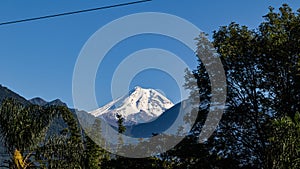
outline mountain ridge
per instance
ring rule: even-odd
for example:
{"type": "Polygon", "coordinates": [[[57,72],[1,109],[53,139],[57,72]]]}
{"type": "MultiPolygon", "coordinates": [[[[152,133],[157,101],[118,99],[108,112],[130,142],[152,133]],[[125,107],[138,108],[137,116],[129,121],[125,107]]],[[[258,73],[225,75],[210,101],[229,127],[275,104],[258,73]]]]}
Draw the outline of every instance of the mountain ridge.
{"type": "Polygon", "coordinates": [[[28,100],[16,93],[6,87],[5,87],[0,84],[0,106],[2,102],[6,99],[12,98],[16,100],[25,105],[30,105],[30,102],[28,100]]]}

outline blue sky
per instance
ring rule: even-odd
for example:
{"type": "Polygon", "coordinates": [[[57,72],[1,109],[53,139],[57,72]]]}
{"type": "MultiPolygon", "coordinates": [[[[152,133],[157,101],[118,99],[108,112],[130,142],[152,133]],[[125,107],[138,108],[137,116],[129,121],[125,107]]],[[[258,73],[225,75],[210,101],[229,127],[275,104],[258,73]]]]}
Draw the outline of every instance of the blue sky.
{"type": "MultiPolygon", "coordinates": [[[[161,12],[176,15],[189,21],[210,35],[222,25],[227,25],[232,21],[255,29],[263,19],[262,18],[268,11],[269,5],[278,8],[283,3],[287,3],[295,10],[300,7],[300,1],[295,0],[283,1],[256,0],[252,1],[231,0],[226,1],[212,0],[153,0],[152,2],[85,13],[17,24],[0,26],[0,83],[18,93],[28,99],[39,96],[49,101],[58,98],[65,102],[72,107],[72,80],[73,72],[77,57],[83,46],[93,33],[106,24],[114,20],[127,15],[142,12],[161,12]]],[[[197,58],[193,58],[194,53],[178,42],[172,39],[160,36],[150,35],[143,35],[130,38],[123,41],[114,47],[105,58],[99,69],[95,80],[96,88],[95,88],[98,104],[102,105],[111,100],[110,91],[110,82],[114,69],[123,60],[121,59],[138,50],[149,48],[159,48],[171,51],[179,56],[183,58],[187,56],[192,59],[188,61],[193,67],[197,58]]],[[[55,1],[51,0],[37,1],[32,0],[20,1],[14,1],[4,0],[0,2],[0,22],[2,22],[78,10],[98,7],[120,3],[131,2],[123,0],[98,0],[82,1],[76,0],[72,1],[66,0],[55,1]]],[[[130,84],[130,89],[136,85],[158,89],[164,92],[172,101],[177,102],[179,97],[178,88],[175,83],[173,78],[165,73],[157,70],[146,70],[137,74],[130,84]]]]}

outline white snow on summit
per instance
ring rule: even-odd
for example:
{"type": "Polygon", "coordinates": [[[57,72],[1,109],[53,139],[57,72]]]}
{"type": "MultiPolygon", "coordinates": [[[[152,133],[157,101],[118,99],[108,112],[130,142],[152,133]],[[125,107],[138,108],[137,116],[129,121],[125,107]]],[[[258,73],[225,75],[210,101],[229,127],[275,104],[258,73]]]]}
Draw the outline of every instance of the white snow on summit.
{"type": "Polygon", "coordinates": [[[124,124],[125,126],[142,123],[148,122],[153,120],[162,114],[166,110],[172,107],[174,104],[168,99],[163,95],[157,91],[153,89],[146,89],[136,86],[129,94],[112,101],[104,106],[93,111],[89,112],[91,114],[96,117],[105,119],[109,123],[112,125],[117,126],[117,119],[116,115],[119,114],[124,118],[124,124]]]}

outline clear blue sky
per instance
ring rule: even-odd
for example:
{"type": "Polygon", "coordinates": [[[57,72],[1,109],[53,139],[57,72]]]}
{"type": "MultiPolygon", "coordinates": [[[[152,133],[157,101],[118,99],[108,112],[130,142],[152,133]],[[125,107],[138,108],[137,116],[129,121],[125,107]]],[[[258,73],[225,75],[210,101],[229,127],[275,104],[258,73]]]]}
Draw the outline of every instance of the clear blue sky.
{"type": "MultiPolygon", "coordinates": [[[[139,12],[161,12],[173,14],[183,18],[193,23],[202,30],[210,35],[222,25],[227,25],[232,21],[255,29],[262,20],[262,16],[268,12],[268,7],[272,6],[277,9],[283,3],[287,3],[295,10],[300,7],[300,1],[296,0],[285,1],[255,0],[251,1],[231,0],[226,1],[216,0],[153,0],[152,2],[85,13],[17,24],[0,26],[0,83],[18,93],[28,99],[39,96],[49,101],[58,98],[65,102],[72,107],[72,78],[74,66],[79,53],[81,49],[90,36],[101,27],[110,22],[120,17],[139,12]]],[[[117,55],[128,55],[135,51],[147,48],[162,48],[173,52],[180,56],[193,55],[193,52],[188,50],[179,43],[171,39],[150,35],[139,36],[126,40],[115,47],[109,54],[104,61],[100,70],[106,72],[97,74],[96,83],[96,89],[98,104],[102,105],[110,101],[110,81],[114,68],[121,60],[117,55]]],[[[0,22],[8,21],[78,10],[128,2],[124,0],[101,0],[79,1],[61,0],[57,1],[49,0],[37,1],[33,0],[19,1],[14,2],[7,0],[0,1],[0,22]]],[[[178,100],[177,86],[174,84],[174,80],[164,73],[156,70],[150,70],[139,73],[133,80],[130,87],[137,85],[160,89],[176,103],[178,100]],[[164,78],[164,82],[160,81],[164,78]]]]}

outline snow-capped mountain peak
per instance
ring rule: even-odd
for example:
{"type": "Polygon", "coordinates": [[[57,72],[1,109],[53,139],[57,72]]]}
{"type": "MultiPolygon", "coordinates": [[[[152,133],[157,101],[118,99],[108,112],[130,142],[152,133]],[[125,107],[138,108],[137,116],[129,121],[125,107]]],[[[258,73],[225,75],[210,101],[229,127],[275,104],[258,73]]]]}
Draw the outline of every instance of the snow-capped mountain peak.
{"type": "Polygon", "coordinates": [[[162,94],[157,91],[153,89],[145,89],[137,86],[132,90],[130,91],[128,95],[123,96],[109,103],[102,107],[91,112],[90,113],[96,117],[103,118],[112,125],[117,126],[117,119],[116,115],[119,114],[124,118],[124,125],[131,125],[151,121],[159,116],[166,110],[172,107],[174,104],[162,94]]]}

